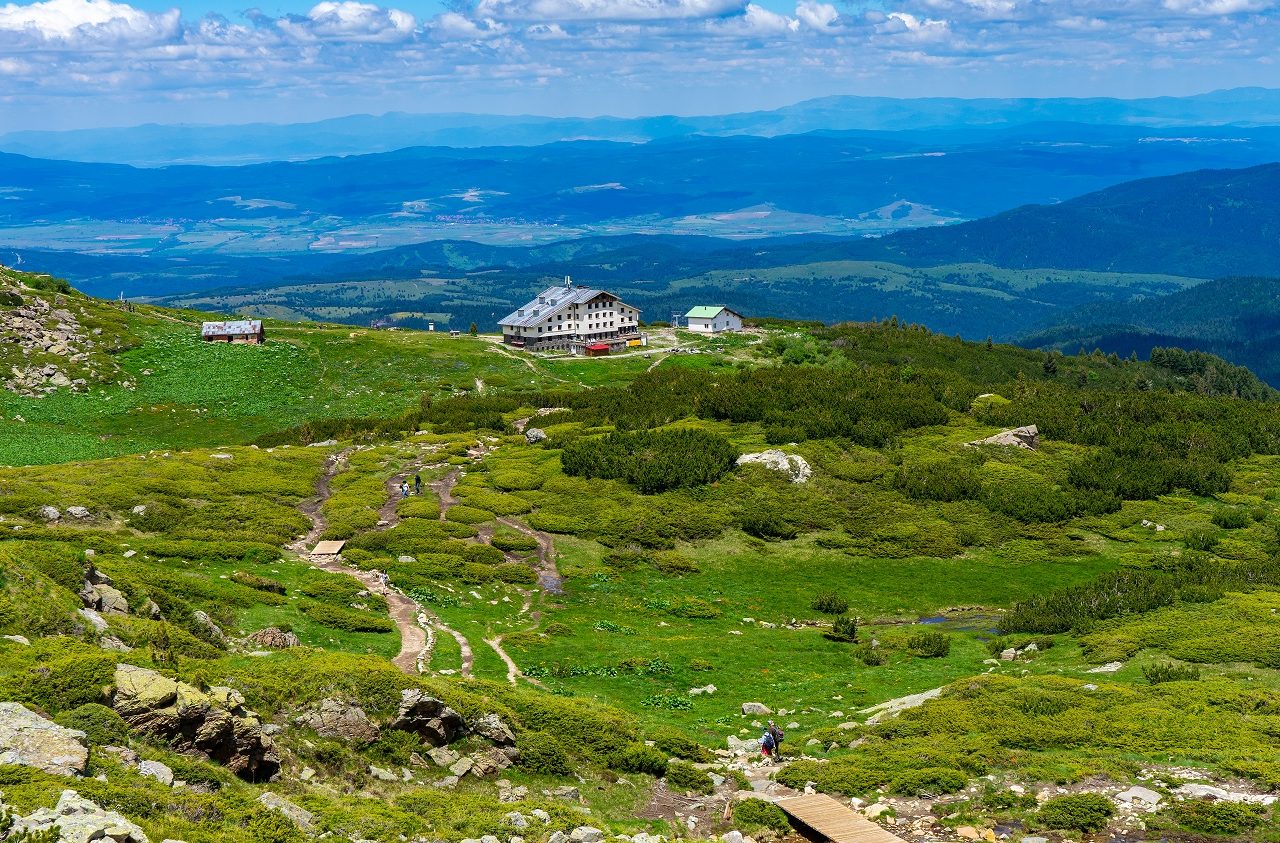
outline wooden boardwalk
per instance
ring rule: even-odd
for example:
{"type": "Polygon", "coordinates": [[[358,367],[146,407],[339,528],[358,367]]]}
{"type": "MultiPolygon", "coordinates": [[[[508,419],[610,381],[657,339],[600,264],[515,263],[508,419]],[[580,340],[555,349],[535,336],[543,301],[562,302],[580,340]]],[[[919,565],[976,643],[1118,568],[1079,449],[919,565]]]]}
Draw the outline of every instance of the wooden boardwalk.
{"type": "Polygon", "coordinates": [[[823,794],[817,794],[777,800],[776,804],[799,825],[802,832],[807,830],[834,843],[904,843],[901,839],[834,798],[823,794]]]}

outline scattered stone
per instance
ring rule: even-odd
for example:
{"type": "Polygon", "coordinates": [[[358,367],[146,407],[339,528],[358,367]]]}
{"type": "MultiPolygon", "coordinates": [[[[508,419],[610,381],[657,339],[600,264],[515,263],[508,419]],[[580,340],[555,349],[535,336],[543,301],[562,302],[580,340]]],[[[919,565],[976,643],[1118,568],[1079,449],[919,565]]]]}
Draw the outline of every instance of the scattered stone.
{"type": "Polygon", "coordinates": [[[980,840],[982,836],[977,829],[971,826],[961,826],[956,829],[955,833],[960,839],[974,841],[980,840]]]}
{"type": "Polygon", "coordinates": [[[892,810],[890,806],[880,802],[876,802],[863,809],[863,812],[866,817],[873,820],[892,810]]]}
{"type": "Polygon", "coordinates": [[[171,768],[159,761],[145,760],[138,764],[139,773],[144,776],[150,777],[155,779],[166,786],[172,786],[174,779],[174,775],[171,768]]]}
{"type": "Polygon", "coordinates": [[[144,515],[147,511],[147,505],[135,505],[131,510],[132,515],[144,515]]]}
{"type": "Polygon", "coordinates": [[[551,823],[551,818],[549,813],[543,809],[538,808],[530,811],[531,815],[540,821],[545,825],[551,823]]]}
{"type": "Polygon", "coordinates": [[[529,428],[525,433],[525,437],[528,444],[536,444],[546,440],[548,436],[545,431],[539,428],[529,428]]]}
{"type": "Polygon", "coordinates": [[[733,830],[721,835],[720,840],[724,843],[743,843],[744,838],[741,832],[736,830],[733,830]]]}
{"type": "Polygon", "coordinates": [[[461,757],[458,753],[446,747],[434,747],[428,751],[428,755],[434,763],[439,766],[447,768],[458,762],[461,757]]]}
{"type": "Polygon", "coordinates": [[[262,733],[259,717],[245,708],[243,696],[229,688],[213,687],[206,693],[189,684],[178,682],[153,671],[122,663],[117,666],[114,677],[115,692],[112,705],[132,729],[168,741],[171,747],[180,752],[193,752],[225,765],[235,774],[246,780],[259,781],[270,779],[279,770],[280,760],[269,737],[262,733]]]}
{"type": "Polygon", "coordinates": [[[88,757],[84,732],[65,728],[43,718],[18,703],[0,701],[0,764],[20,765],[59,775],[80,776],[86,772],[88,757]]]}
{"type": "Polygon", "coordinates": [[[457,786],[460,777],[454,775],[450,775],[434,783],[434,787],[445,789],[451,789],[457,786]]]}
{"type": "Polygon", "coordinates": [[[470,772],[474,764],[470,757],[462,757],[449,767],[451,774],[460,778],[470,772]]]}
{"type": "Polygon", "coordinates": [[[206,634],[214,643],[222,644],[226,644],[226,636],[218,625],[212,620],[208,614],[201,610],[195,610],[192,615],[194,621],[206,634]]]}
{"type": "Polygon", "coordinates": [[[23,635],[11,634],[0,636],[0,638],[22,645],[30,646],[30,640],[23,635]]]}
{"type": "Polygon", "coordinates": [[[1015,648],[1007,648],[1001,651],[999,659],[1002,661],[1012,661],[1017,658],[1018,652],[1015,648]]]}
{"type": "Polygon", "coordinates": [[[737,459],[737,465],[758,464],[768,469],[788,473],[792,483],[806,483],[812,475],[812,469],[806,460],[799,455],[789,454],[777,449],[769,449],[763,452],[744,454],[737,459]]]}
{"type": "Polygon", "coordinates": [[[1035,424],[1003,431],[992,436],[966,443],[971,447],[990,445],[1015,447],[1035,451],[1040,445],[1038,428],[1035,424]]]}
{"type": "Polygon", "coordinates": [[[513,827],[519,829],[524,829],[528,827],[528,820],[521,812],[510,812],[504,816],[504,821],[513,827]]]}
{"type": "Polygon", "coordinates": [[[70,516],[79,520],[85,520],[92,517],[91,513],[86,507],[80,506],[71,506],[66,509],[66,513],[70,516]]]}
{"type": "Polygon", "coordinates": [[[277,794],[269,792],[264,792],[257,798],[257,802],[269,810],[280,813],[291,821],[300,829],[304,831],[311,831],[314,826],[314,815],[310,812],[277,794]]]}
{"type": "Polygon", "coordinates": [[[274,649],[285,649],[300,646],[300,641],[297,635],[291,631],[285,632],[275,627],[268,627],[253,633],[249,635],[247,640],[256,646],[274,649]]]}
{"type": "Polygon", "coordinates": [[[105,810],[71,790],[63,790],[56,807],[40,809],[28,816],[19,818],[13,824],[10,834],[35,833],[57,828],[59,843],[89,843],[96,840],[105,843],[148,843],[148,838],[141,829],[118,813],[105,810]]]}
{"type": "Polygon", "coordinates": [[[309,710],[295,717],[296,723],[315,732],[318,736],[356,743],[369,743],[377,740],[380,734],[379,728],[371,722],[364,710],[358,706],[338,699],[328,698],[321,701],[309,710]]]}
{"type": "Polygon", "coordinates": [[[582,801],[580,790],[574,786],[560,786],[553,789],[550,795],[556,798],[579,803],[582,801]]]}
{"type": "Polygon", "coordinates": [[[1124,663],[1116,661],[1107,663],[1103,665],[1088,670],[1087,673],[1094,674],[1108,674],[1117,672],[1124,667],[1124,663]]]}
{"type": "Polygon", "coordinates": [[[713,684],[707,684],[709,685],[689,689],[688,693],[695,696],[702,695],[710,695],[715,693],[719,689],[713,684]]]}
{"type": "Polygon", "coordinates": [[[60,520],[62,516],[61,512],[56,508],[50,505],[44,505],[39,508],[37,515],[46,521],[51,522],[60,520]]]}
{"type": "Polygon", "coordinates": [[[389,728],[415,733],[432,746],[439,747],[451,743],[465,731],[465,722],[462,716],[439,700],[418,689],[404,689],[402,693],[402,701],[396,718],[389,724],[389,728]]]}
{"type": "Polygon", "coordinates": [[[768,715],[773,713],[769,707],[759,702],[746,702],[741,705],[741,711],[743,715],[768,715]]]}
{"type": "Polygon", "coordinates": [[[370,775],[378,780],[386,782],[395,782],[400,780],[399,776],[390,770],[373,765],[370,765],[368,769],[370,775]]]}
{"type": "Polygon", "coordinates": [[[309,781],[315,777],[316,771],[308,766],[303,768],[299,775],[299,779],[304,782],[309,781]]]}
{"type": "Polygon", "coordinates": [[[569,839],[573,843],[603,843],[605,837],[604,832],[599,829],[589,826],[578,826],[570,832],[569,839]]]}

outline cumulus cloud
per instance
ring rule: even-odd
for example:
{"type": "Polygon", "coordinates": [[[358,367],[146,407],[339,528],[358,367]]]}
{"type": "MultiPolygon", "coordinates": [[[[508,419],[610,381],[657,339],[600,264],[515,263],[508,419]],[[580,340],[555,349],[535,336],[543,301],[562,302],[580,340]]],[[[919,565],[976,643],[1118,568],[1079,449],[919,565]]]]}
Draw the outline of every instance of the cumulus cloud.
{"type": "Polygon", "coordinates": [[[113,0],[45,0],[25,5],[11,3],[0,7],[0,33],[24,35],[38,41],[75,43],[90,42],[104,42],[133,43],[166,39],[177,35],[181,15],[176,8],[156,15],[113,0]]]}
{"type": "Polygon", "coordinates": [[[290,36],[302,40],[328,40],[361,43],[387,43],[405,40],[413,35],[417,23],[410,13],[353,0],[323,0],[311,9],[306,16],[287,16],[279,21],[278,26],[290,36]]]}
{"type": "Polygon", "coordinates": [[[951,32],[948,21],[936,19],[922,19],[906,12],[891,12],[877,27],[877,31],[883,34],[900,36],[913,41],[935,41],[947,38],[951,32]]]}
{"type": "Polygon", "coordinates": [[[796,6],[796,17],[807,27],[814,30],[824,31],[835,25],[839,18],[839,13],[833,5],[812,0],[802,0],[796,6]]]}

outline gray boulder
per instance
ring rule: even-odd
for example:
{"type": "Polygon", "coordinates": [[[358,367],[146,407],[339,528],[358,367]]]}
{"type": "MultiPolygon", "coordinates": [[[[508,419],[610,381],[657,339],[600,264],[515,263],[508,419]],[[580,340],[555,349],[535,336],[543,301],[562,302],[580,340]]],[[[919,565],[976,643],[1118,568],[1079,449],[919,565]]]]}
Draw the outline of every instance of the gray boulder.
{"type": "Polygon", "coordinates": [[[973,447],[991,445],[1009,447],[1015,447],[1028,450],[1037,450],[1040,444],[1038,428],[1035,424],[1003,431],[992,436],[967,443],[967,445],[973,447]]]}
{"type": "Polygon", "coordinates": [[[488,713],[475,720],[471,725],[471,732],[485,738],[498,746],[511,746],[515,744],[515,736],[509,726],[495,713],[488,713]]]}
{"type": "Polygon", "coordinates": [[[54,522],[60,520],[62,516],[61,512],[56,508],[50,505],[44,505],[39,508],[38,513],[39,517],[49,522],[54,522]]]}
{"type": "Polygon", "coordinates": [[[465,732],[466,724],[462,716],[438,699],[419,689],[404,689],[402,693],[402,701],[397,715],[388,726],[393,729],[411,732],[420,736],[424,742],[432,746],[443,746],[453,742],[465,732]]]}
{"type": "Polygon", "coordinates": [[[544,430],[534,427],[536,428],[529,428],[525,433],[525,437],[528,444],[536,444],[545,440],[549,437],[544,430]]]}
{"type": "Polygon", "coordinates": [[[257,646],[272,649],[285,649],[300,646],[300,641],[297,635],[291,631],[285,632],[275,627],[268,627],[248,635],[248,641],[257,646]]]}
{"type": "Polygon", "coordinates": [[[84,520],[92,518],[91,512],[86,507],[80,506],[71,506],[67,508],[66,513],[70,516],[79,520],[84,520]]]}
{"type": "Polygon", "coordinates": [[[56,807],[40,809],[28,816],[19,818],[14,822],[11,833],[36,833],[57,829],[59,843],[90,843],[95,840],[101,843],[148,843],[148,838],[139,827],[114,811],[106,811],[72,790],[63,790],[56,807]]]}
{"type": "Polygon", "coordinates": [[[144,776],[147,776],[155,779],[164,785],[171,786],[174,780],[174,775],[172,769],[160,762],[151,760],[144,760],[138,764],[139,773],[144,776]]]}
{"type": "Polygon", "coordinates": [[[569,840],[573,843],[603,843],[605,837],[604,832],[599,829],[589,826],[580,826],[570,831],[569,840]]]}
{"type": "Polygon", "coordinates": [[[771,470],[788,474],[792,483],[805,483],[812,477],[812,468],[805,459],[799,455],[789,454],[777,449],[769,449],[762,452],[741,455],[737,460],[737,465],[757,464],[771,470]]]}
{"type": "Polygon", "coordinates": [[[212,620],[208,614],[200,610],[195,610],[192,614],[193,619],[198,626],[202,629],[206,637],[216,644],[225,644],[226,637],[221,628],[212,620]]]}
{"type": "Polygon", "coordinates": [[[743,715],[767,715],[773,713],[771,709],[762,703],[756,702],[747,702],[742,704],[741,709],[743,715]]]}
{"type": "Polygon", "coordinates": [[[377,740],[380,734],[379,728],[371,722],[364,710],[358,706],[341,700],[330,698],[321,701],[313,708],[295,718],[295,722],[314,731],[322,737],[331,738],[357,743],[369,743],[377,740]]]}
{"type": "Polygon", "coordinates": [[[84,775],[87,767],[88,757],[84,732],[65,728],[43,718],[18,703],[0,701],[0,763],[31,767],[49,773],[72,776],[84,775]]]}
{"type": "Polygon", "coordinates": [[[291,821],[300,829],[304,831],[311,831],[314,827],[314,815],[310,812],[277,794],[269,792],[264,792],[257,798],[257,802],[269,810],[282,814],[291,821]]]}

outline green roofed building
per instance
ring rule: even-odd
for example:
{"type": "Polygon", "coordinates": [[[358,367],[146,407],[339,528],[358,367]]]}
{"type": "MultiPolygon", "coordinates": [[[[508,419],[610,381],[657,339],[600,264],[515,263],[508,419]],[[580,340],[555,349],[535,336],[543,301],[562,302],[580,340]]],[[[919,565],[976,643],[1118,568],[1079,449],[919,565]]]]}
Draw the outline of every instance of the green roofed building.
{"type": "Polygon", "coordinates": [[[688,330],[703,333],[713,334],[729,331],[740,331],[743,327],[743,319],[742,315],[724,306],[695,306],[685,314],[685,323],[688,330]]]}

